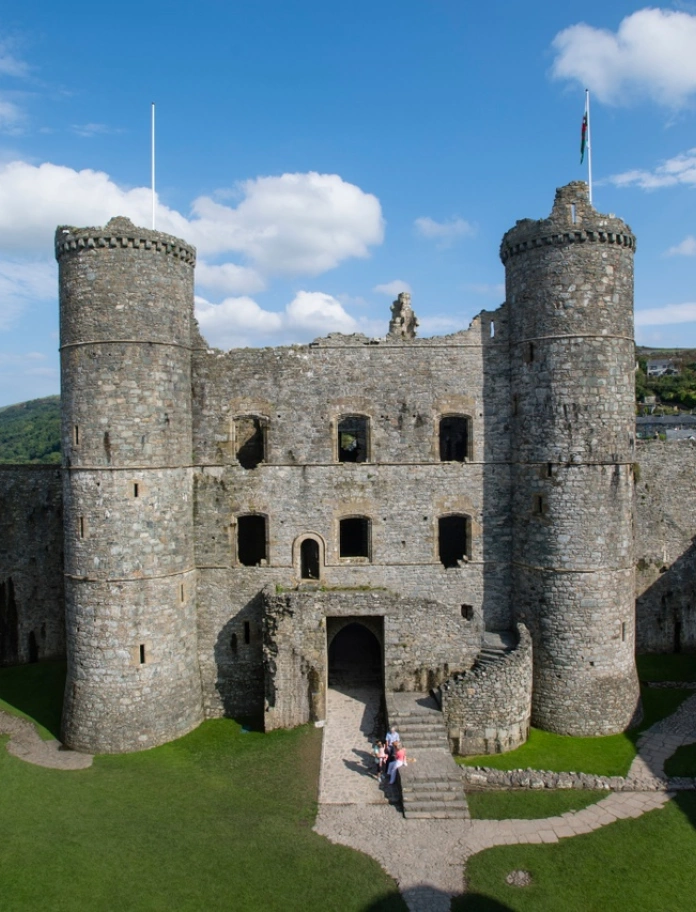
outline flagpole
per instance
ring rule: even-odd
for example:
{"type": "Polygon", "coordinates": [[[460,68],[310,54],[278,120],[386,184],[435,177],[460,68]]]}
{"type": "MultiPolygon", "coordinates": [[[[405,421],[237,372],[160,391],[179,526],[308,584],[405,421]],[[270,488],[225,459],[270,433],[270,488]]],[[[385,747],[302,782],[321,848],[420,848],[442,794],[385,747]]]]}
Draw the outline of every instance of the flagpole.
{"type": "Polygon", "coordinates": [[[588,177],[589,199],[590,204],[593,203],[592,180],[592,147],[591,138],[590,115],[590,99],[589,90],[585,89],[586,99],[586,106],[585,106],[587,121],[587,141],[588,163],[588,177]]]}
{"type": "Polygon", "coordinates": [[[155,103],[153,102],[151,106],[151,179],[152,201],[152,229],[155,230],[156,197],[155,190],[155,103]]]}

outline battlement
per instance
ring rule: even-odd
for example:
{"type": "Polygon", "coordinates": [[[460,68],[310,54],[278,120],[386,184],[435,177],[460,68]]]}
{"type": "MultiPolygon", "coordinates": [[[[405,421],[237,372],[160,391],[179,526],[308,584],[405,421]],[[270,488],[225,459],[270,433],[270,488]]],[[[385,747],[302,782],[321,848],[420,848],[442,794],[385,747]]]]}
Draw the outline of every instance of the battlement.
{"type": "Polygon", "coordinates": [[[167,234],[135,226],[128,218],[120,216],[111,219],[105,227],[76,228],[69,226],[58,226],[55,236],[55,254],[57,261],[65,255],[78,250],[102,248],[133,248],[164,253],[195,267],[196,257],[196,249],[180,239],[167,234]]]}
{"type": "Polygon", "coordinates": [[[612,215],[604,215],[597,212],[589,201],[587,184],[577,181],[557,189],[551,214],[548,218],[539,220],[528,219],[520,220],[503,237],[500,248],[500,257],[504,265],[511,257],[532,249],[547,246],[564,246],[576,243],[601,243],[635,250],[636,240],[628,224],[612,215]]]}

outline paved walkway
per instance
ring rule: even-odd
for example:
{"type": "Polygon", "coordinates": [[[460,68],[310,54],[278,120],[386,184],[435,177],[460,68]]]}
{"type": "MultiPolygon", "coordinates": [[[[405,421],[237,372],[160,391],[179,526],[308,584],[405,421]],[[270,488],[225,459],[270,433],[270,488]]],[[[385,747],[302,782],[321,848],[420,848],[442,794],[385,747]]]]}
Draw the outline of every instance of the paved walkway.
{"type": "Polygon", "coordinates": [[[9,733],[10,739],[6,747],[9,753],[27,762],[44,767],[63,770],[73,770],[84,769],[92,765],[93,755],[79,753],[63,748],[59,741],[54,740],[46,741],[39,736],[33,723],[28,720],[0,710],[0,735],[9,733]]]}
{"type": "Polygon", "coordinates": [[[664,775],[664,760],[679,746],[696,740],[696,696],[685,701],[674,715],[652,727],[639,741],[639,753],[628,774],[636,779],[636,791],[612,793],[599,802],[580,811],[549,818],[532,820],[405,820],[398,810],[381,801],[378,783],[368,774],[360,774],[353,766],[369,754],[371,728],[366,720],[374,720],[374,702],[362,703],[358,692],[342,693],[330,690],[327,696],[327,723],[325,731],[319,811],[314,829],[333,842],[349,846],[374,857],[395,881],[411,912],[449,912],[452,897],[464,891],[464,870],[467,859],[478,852],[498,845],[530,843],[551,843],[595,830],[620,819],[633,818],[663,806],[672,795],[665,791],[639,791],[642,778],[664,775]],[[344,783],[339,782],[343,766],[344,783]]]}

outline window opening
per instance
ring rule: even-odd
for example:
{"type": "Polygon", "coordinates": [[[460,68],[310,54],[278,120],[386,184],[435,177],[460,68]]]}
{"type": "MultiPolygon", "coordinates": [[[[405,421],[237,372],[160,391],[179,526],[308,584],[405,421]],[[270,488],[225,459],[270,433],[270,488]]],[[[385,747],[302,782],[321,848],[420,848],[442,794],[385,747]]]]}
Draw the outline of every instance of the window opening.
{"type": "Polygon", "coordinates": [[[245,416],[234,419],[235,435],[236,457],[241,466],[246,469],[253,469],[265,460],[266,434],[265,421],[255,416],[245,416]]]}
{"type": "Polygon", "coordinates": [[[340,419],[338,423],[338,461],[359,463],[368,461],[368,432],[369,422],[366,416],[347,416],[340,419]]]}
{"type": "Polygon", "coordinates": [[[626,623],[622,621],[621,628],[621,640],[624,641],[626,640],[626,623]]]}
{"type": "Polygon", "coordinates": [[[85,528],[84,517],[80,515],[79,520],[79,537],[84,540],[85,537],[85,528]]]}
{"type": "Polygon", "coordinates": [[[469,418],[461,416],[446,416],[440,419],[439,433],[440,461],[451,461],[464,462],[468,454],[468,432],[469,418]]]}
{"type": "Polygon", "coordinates": [[[490,322],[490,337],[493,338],[495,337],[495,323],[492,319],[490,322]]]}
{"type": "Polygon", "coordinates": [[[361,557],[370,558],[370,520],[365,517],[353,517],[340,520],[340,558],[361,557]]]}
{"type": "Polygon", "coordinates": [[[547,477],[553,477],[553,464],[551,463],[547,463],[547,472],[546,470],[547,477]]]}
{"type": "Polygon", "coordinates": [[[534,513],[537,515],[543,515],[544,509],[544,504],[542,495],[536,494],[534,497],[534,513]]]}
{"type": "Polygon", "coordinates": [[[250,622],[246,621],[244,623],[244,641],[246,645],[250,644],[250,622]]]}
{"type": "Polygon", "coordinates": [[[534,343],[528,343],[527,355],[527,359],[529,363],[534,361],[535,354],[534,347],[534,343]]]}
{"type": "Polygon", "coordinates": [[[139,495],[139,485],[138,483],[134,483],[133,488],[133,497],[138,499],[139,495]]]}
{"type": "Polygon", "coordinates": [[[140,644],[139,649],[139,660],[141,665],[146,663],[146,657],[145,644],[140,644]]]}
{"type": "Polygon", "coordinates": [[[439,558],[444,567],[448,568],[457,567],[460,561],[466,557],[468,549],[467,532],[467,517],[462,515],[453,515],[438,518],[438,546],[439,558]]]}
{"type": "Polygon", "coordinates": [[[238,558],[241,564],[247,566],[257,566],[267,559],[266,544],[266,516],[253,514],[238,517],[237,524],[238,558]]]}
{"type": "Polygon", "coordinates": [[[79,440],[79,426],[75,424],[74,429],[74,442],[75,446],[78,446],[80,441],[79,440]]]}
{"type": "Polygon", "coordinates": [[[300,551],[300,573],[301,579],[318,580],[320,576],[320,563],[319,544],[313,539],[306,538],[301,542],[300,551]]]}
{"type": "Polygon", "coordinates": [[[184,586],[182,583],[180,586],[180,601],[183,603],[185,600],[185,591],[184,586]]]}
{"type": "Polygon", "coordinates": [[[461,614],[463,618],[469,621],[473,619],[473,605],[463,604],[461,606],[461,614]]]}

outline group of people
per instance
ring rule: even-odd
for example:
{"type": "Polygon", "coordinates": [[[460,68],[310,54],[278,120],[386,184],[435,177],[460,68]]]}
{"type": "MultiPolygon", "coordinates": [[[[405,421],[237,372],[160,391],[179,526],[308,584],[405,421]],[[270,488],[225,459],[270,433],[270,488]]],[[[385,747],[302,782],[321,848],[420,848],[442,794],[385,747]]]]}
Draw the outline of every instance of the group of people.
{"type": "Polygon", "coordinates": [[[406,764],[406,750],[401,742],[399,734],[395,726],[392,726],[387,733],[384,741],[377,741],[373,747],[373,753],[377,766],[377,774],[380,782],[388,781],[390,785],[394,785],[398,769],[406,764]]]}

